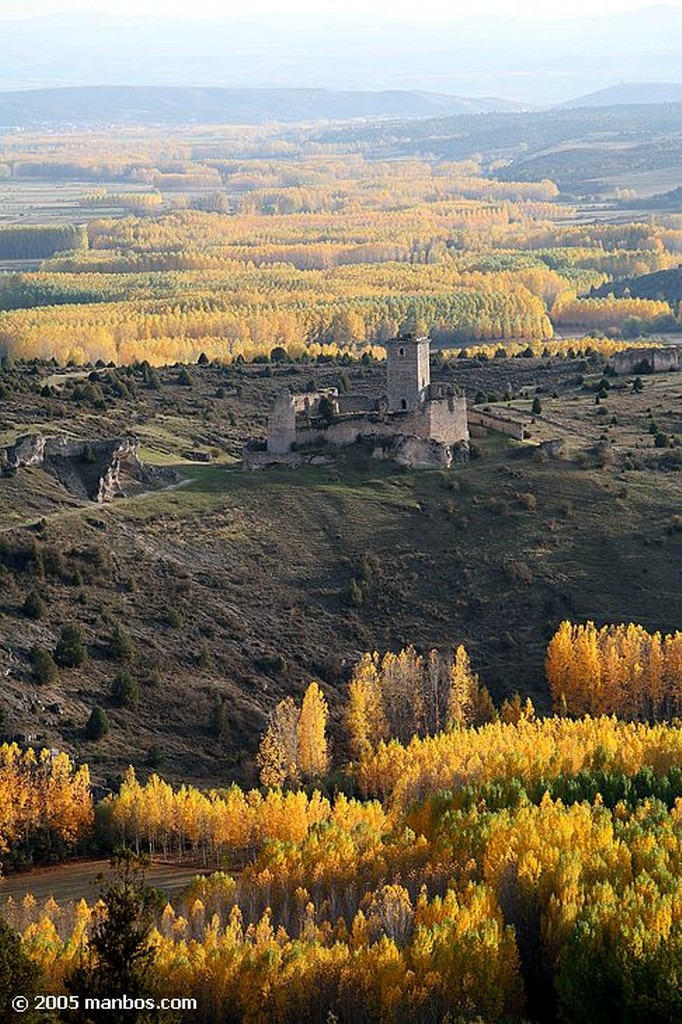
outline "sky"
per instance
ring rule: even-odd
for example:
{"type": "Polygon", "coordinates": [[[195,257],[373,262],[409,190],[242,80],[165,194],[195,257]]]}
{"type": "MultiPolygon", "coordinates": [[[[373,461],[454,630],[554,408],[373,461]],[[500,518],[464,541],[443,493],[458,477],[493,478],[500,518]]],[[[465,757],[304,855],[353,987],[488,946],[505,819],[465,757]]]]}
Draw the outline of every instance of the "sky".
{"type": "MultiPolygon", "coordinates": [[[[450,21],[465,17],[507,16],[520,19],[549,20],[570,17],[596,16],[621,11],[642,9],[652,4],[646,0],[572,0],[566,5],[548,3],[544,0],[459,0],[456,4],[450,0],[375,0],[369,6],[367,0],[287,0],[286,7],[291,16],[317,14],[344,15],[355,12],[366,15],[369,7],[373,19],[417,21],[424,23],[427,19],[450,21]]],[[[283,0],[251,0],[246,4],[241,0],[121,0],[0,0],[0,18],[21,18],[67,11],[158,17],[178,20],[211,18],[220,20],[262,14],[283,12],[283,0]]],[[[682,0],[668,0],[660,6],[682,8],[682,0]]]]}

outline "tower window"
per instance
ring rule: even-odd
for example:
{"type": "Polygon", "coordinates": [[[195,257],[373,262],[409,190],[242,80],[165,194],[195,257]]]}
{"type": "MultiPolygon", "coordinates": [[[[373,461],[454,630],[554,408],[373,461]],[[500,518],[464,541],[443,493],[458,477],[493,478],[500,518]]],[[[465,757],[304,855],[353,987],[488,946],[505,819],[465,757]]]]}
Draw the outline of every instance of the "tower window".
{"type": "Polygon", "coordinates": [[[405,355],[405,350],[402,346],[399,350],[399,355],[400,357],[404,357],[405,355]]]}
{"type": "Polygon", "coordinates": [[[407,408],[407,402],[405,398],[401,399],[401,406],[402,410],[406,410],[407,408]]]}

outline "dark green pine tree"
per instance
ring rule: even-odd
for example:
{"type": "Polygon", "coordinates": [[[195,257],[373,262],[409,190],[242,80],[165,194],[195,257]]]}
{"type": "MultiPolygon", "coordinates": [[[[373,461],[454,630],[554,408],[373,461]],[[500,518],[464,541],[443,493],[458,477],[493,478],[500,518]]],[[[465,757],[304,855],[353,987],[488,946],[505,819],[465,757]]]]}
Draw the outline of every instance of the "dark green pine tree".
{"type": "Polygon", "coordinates": [[[34,994],[39,990],[40,968],[23,952],[21,939],[5,921],[0,918],[0,1020],[9,1022],[15,1020],[25,1021],[29,1024],[36,1024],[44,1019],[43,1015],[34,1011],[32,1007],[34,994]],[[24,1013],[15,1012],[12,1006],[12,999],[17,996],[22,996],[29,1000],[29,1009],[24,1013]]]}
{"type": "Polygon", "coordinates": [[[87,947],[83,951],[80,963],[65,979],[66,991],[79,997],[80,1007],[67,1015],[68,1024],[97,1024],[105,1019],[109,1024],[145,1024],[153,1020],[158,1024],[170,1019],[157,1011],[132,1007],[125,1009],[85,1010],[85,998],[108,999],[125,996],[130,1000],[156,999],[158,995],[154,967],[156,952],[150,941],[150,934],[155,917],[163,902],[160,893],[145,884],[145,873],[150,858],[137,856],[130,849],[116,851],[111,861],[115,873],[112,881],[102,881],[100,894],[101,906],[97,911],[87,947]]]}

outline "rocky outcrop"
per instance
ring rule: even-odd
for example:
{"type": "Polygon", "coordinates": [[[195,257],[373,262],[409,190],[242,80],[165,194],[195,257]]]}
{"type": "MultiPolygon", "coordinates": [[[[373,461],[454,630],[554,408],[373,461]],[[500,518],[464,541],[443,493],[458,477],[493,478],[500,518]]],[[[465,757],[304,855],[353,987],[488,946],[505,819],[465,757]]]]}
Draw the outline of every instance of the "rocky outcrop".
{"type": "Polygon", "coordinates": [[[0,469],[5,474],[12,474],[25,467],[39,467],[57,478],[68,491],[76,496],[102,503],[124,494],[127,488],[173,482],[177,477],[174,471],[145,466],[139,459],[139,441],[134,437],[105,440],[78,440],[62,437],[48,437],[37,434],[21,437],[12,445],[0,450],[0,469]]]}
{"type": "Polygon", "coordinates": [[[0,454],[0,465],[13,470],[23,466],[39,466],[43,464],[46,439],[43,435],[28,435],[18,438],[14,444],[2,450],[0,454]]]}
{"type": "Polygon", "coordinates": [[[400,465],[415,469],[449,468],[453,465],[468,461],[469,446],[467,442],[458,442],[452,446],[436,440],[408,435],[397,435],[399,436],[385,438],[373,449],[372,456],[379,459],[389,459],[400,465]]]}

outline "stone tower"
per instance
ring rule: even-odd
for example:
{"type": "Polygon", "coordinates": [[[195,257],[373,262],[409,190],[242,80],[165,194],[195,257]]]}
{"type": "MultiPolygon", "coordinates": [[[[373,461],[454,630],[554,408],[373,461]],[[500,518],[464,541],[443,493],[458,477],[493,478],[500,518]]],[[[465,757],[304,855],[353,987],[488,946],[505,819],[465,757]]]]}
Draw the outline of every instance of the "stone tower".
{"type": "Polygon", "coordinates": [[[429,348],[429,337],[416,337],[408,333],[387,342],[387,392],[389,412],[416,411],[420,409],[427,397],[430,383],[429,348]]]}
{"type": "Polygon", "coordinates": [[[288,390],[281,393],[276,399],[271,411],[268,421],[267,449],[270,454],[289,454],[296,439],[296,409],[294,399],[288,390]]]}

